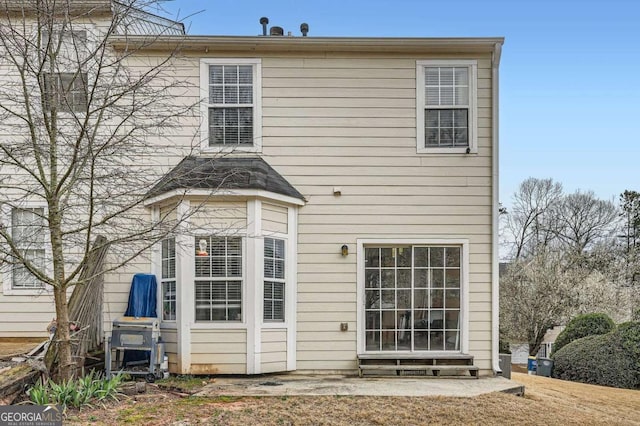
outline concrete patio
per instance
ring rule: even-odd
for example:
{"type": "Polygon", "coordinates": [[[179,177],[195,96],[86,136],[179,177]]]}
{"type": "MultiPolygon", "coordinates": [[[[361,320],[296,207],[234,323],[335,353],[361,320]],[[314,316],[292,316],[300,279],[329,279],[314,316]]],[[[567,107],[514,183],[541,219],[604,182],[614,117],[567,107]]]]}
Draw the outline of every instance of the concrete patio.
{"type": "Polygon", "coordinates": [[[331,395],[352,396],[436,396],[469,397],[495,392],[505,392],[520,395],[524,395],[524,386],[502,377],[482,377],[478,379],[466,378],[399,377],[370,377],[360,378],[352,376],[330,375],[291,375],[268,375],[257,377],[219,377],[195,395],[200,396],[217,396],[221,395],[236,396],[305,396],[331,395]]]}

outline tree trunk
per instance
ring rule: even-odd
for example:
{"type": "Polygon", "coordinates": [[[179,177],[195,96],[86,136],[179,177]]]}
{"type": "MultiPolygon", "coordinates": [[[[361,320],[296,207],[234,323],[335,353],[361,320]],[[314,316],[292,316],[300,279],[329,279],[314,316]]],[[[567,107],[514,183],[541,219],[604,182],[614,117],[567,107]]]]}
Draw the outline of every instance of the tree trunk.
{"type": "MultiPolygon", "coordinates": [[[[72,378],[75,373],[75,365],[72,359],[71,343],[69,325],[69,317],[66,288],[55,287],[54,292],[56,311],[56,315],[57,327],[53,344],[57,346],[57,355],[58,377],[62,380],[66,380],[72,378]]],[[[48,365],[50,373],[51,369],[48,365]]]]}

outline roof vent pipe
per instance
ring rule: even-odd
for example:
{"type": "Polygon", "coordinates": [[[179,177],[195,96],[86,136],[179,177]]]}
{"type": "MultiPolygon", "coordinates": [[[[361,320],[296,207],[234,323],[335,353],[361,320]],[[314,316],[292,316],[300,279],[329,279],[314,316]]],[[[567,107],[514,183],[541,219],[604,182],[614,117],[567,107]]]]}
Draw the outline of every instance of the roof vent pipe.
{"type": "Polygon", "coordinates": [[[267,24],[269,23],[269,19],[266,17],[262,17],[259,22],[260,22],[261,26],[262,24],[263,34],[261,35],[266,36],[267,34],[267,24]]]}
{"type": "Polygon", "coordinates": [[[273,36],[283,36],[284,34],[284,30],[282,27],[276,26],[274,26],[270,28],[270,35],[273,36]]]}
{"type": "Polygon", "coordinates": [[[300,26],[300,30],[302,34],[303,37],[306,37],[308,33],[309,29],[309,25],[306,23],[302,23],[300,26]]]}

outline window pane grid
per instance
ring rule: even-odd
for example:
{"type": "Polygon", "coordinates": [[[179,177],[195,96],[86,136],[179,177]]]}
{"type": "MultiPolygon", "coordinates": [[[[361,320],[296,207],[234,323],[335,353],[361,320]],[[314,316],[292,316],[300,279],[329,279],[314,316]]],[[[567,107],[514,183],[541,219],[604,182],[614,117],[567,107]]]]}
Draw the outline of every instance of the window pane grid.
{"type": "Polygon", "coordinates": [[[65,112],[80,112],[85,110],[87,106],[87,96],[88,88],[87,73],[57,73],[53,74],[44,74],[45,92],[46,97],[45,102],[48,109],[54,106],[59,110],[65,112]]]}
{"type": "Polygon", "coordinates": [[[469,147],[469,112],[470,104],[469,67],[425,67],[425,147],[469,147]]]}
{"type": "Polygon", "coordinates": [[[196,321],[242,321],[242,238],[236,237],[200,236],[195,238],[195,291],[196,321]]]}
{"type": "Polygon", "coordinates": [[[175,238],[168,238],[161,241],[161,277],[162,299],[162,319],[166,321],[176,321],[176,261],[175,238]]]}
{"type": "MultiPolygon", "coordinates": [[[[44,208],[14,208],[11,212],[11,231],[12,239],[24,258],[36,268],[41,270],[45,268],[46,256],[44,227],[45,227],[44,208]]],[[[12,266],[12,280],[11,287],[17,289],[39,289],[44,287],[44,283],[40,282],[23,264],[17,264],[12,266]]]]}
{"type": "Polygon", "coordinates": [[[253,145],[253,110],[254,106],[253,91],[253,65],[209,65],[209,145],[253,145]]]}
{"type": "Polygon", "coordinates": [[[460,350],[460,257],[460,247],[415,247],[411,248],[403,247],[365,247],[365,337],[366,351],[460,350]],[[409,264],[409,274],[405,275],[405,264],[409,264]],[[403,280],[409,280],[408,286],[403,280]]]}
{"type": "Polygon", "coordinates": [[[264,238],[264,276],[263,319],[266,321],[284,321],[285,285],[285,241],[281,239],[269,238],[264,238]]]}

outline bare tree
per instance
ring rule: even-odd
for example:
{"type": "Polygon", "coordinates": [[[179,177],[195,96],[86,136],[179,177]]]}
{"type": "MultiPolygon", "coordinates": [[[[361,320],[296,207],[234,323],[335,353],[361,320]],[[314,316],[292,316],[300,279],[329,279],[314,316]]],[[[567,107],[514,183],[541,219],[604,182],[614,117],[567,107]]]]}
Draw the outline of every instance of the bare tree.
{"type": "Polygon", "coordinates": [[[615,229],[618,212],[614,202],[598,199],[592,191],[585,192],[577,191],[577,192],[563,196],[554,215],[554,219],[557,223],[553,230],[565,246],[578,252],[582,252],[593,247],[598,242],[609,240],[610,244],[615,234],[615,229]]]}
{"type": "Polygon", "coordinates": [[[522,183],[513,198],[513,205],[508,211],[506,231],[502,238],[510,242],[512,247],[509,267],[500,278],[501,326],[505,338],[528,342],[531,355],[535,355],[547,330],[555,325],[561,324],[573,315],[587,311],[604,311],[618,318],[623,294],[617,285],[614,274],[616,262],[614,238],[617,225],[617,208],[613,203],[596,198],[593,192],[576,192],[564,195],[561,185],[550,180],[529,178],[522,183]]]}
{"type": "Polygon", "coordinates": [[[640,282],[640,193],[636,191],[626,190],[620,196],[621,211],[620,214],[622,221],[621,231],[619,237],[622,241],[621,251],[623,277],[622,278],[623,282],[630,286],[640,282]]]}
{"type": "MultiPolygon", "coordinates": [[[[128,0],[124,3],[113,3],[109,0],[1,0],[0,51],[0,134],[0,202],[6,218],[0,223],[0,254],[3,267],[11,270],[14,284],[52,290],[57,318],[58,370],[61,377],[70,377],[75,369],[71,358],[67,290],[76,283],[89,254],[91,241],[98,235],[106,235],[111,248],[108,270],[116,269],[138,256],[166,235],[178,223],[167,220],[168,214],[154,222],[142,206],[146,194],[169,163],[168,156],[186,155],[167,141],[181,116],[194,116],[194,104],[174,101],[189,90],[187,84],[173,75],[177,51],[159,56],[139,55],[139,48],[114,51],[109,40],[137,31],[136,22],[155,1],[128,0]]],[[[147,15],[152,24],[144,30],[149,44],[164,34],[181,34],[180,24],[147,15]]]]}
{"type": "Polygon", "coordinates": [[[507,223],[506,227],[511,237],[513,248],[513,258],[517,259],[534,253],[539,246],[546,246],[554,237],[553,229],[555,225],[553,219],[555,211],[562,197],[562,185],[550,179],[544,179],[528,178],[520,184],[518,190],[513,196],[513,201],[506,219],[507,223]]]}
{"type": "Polygon", "coordinates": [[[565,254],[542,246],[534,255],[512,261],[500,279],[500,314],[501,330],[506,340],[528,342],[530,355],[535,355],[539,349],[545,334],[549,329],[566,321],[579,305],[581,288],[588,273],[579,268],[567,268],[567,264],[576,264],[571,259],[567,259],[565,254]]]}

